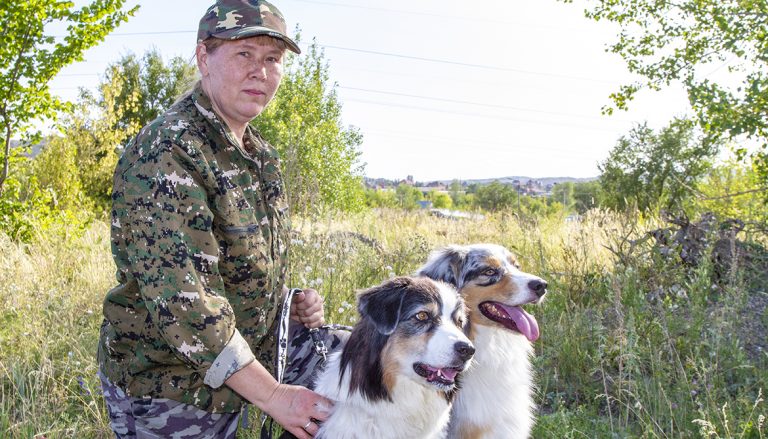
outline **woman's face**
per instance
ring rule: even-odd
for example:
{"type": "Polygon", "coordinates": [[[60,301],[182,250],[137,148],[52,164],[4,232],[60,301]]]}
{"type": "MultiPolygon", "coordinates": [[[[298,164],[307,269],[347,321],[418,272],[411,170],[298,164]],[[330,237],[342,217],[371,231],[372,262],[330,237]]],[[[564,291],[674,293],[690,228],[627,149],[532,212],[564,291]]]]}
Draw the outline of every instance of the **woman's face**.
{"type": "Polygon", "coordinates": [[[263,111],[276,92],[282,78],[284,50],[270,43],[271,37],[254,37],[244,39],[224,42],[211,53],[202,43],[198,44],[197,53],[198,64],[202,77],[203,88],[212,101],[214,108],[225,120],[231,129],[235,130],[246,125],[263,111]]]}

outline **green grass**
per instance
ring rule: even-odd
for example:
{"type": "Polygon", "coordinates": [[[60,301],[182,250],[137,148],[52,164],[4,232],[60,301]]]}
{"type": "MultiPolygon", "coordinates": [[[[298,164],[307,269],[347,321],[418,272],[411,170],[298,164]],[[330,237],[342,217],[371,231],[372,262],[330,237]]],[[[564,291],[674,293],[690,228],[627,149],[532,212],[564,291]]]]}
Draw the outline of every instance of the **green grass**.
{"type": "MultiPolygon", "coordinates": [[[[541,410],[533,436],[539,438],[766,438],[764,395],[768,389],[767,354],[746,351],[742,332],[746,319],[758,319],[765,327],[766,315],[755,315],[748,298],[766,294],[766,280],[752,277],[713,289],[711,266],[687,270],[654,254],[646,245],[631,245],[631,241],[657,225],[598,211],[579,223],[564,223],[561,218],[521,221],[509,214],[492,215],[481,221],[455,221],[396,211],[376,211],[362,214],[294,221],[290,286],[315,286],[326,298],[327,321],[352,324],[355,318],[354,292],[379,283],[390,276],[414,272],[433,248],[451,243],[495,242],[517,252],[525,270],[543,276],[551,283],[549,298],[533,312],[541,325],[542,337],[536,344],[537,400],[541,410]]],[[[0,437],[23,438],[111,437],[108,421],[99,390],[94,357],[103,296],[115,281],[107,225],[97,222],[80,238],[43,239],[31,245],[16,243],[0,235],[0,437]]],[[[257,434],[243,431],[240,438],[256,438],[257,434]]]]}

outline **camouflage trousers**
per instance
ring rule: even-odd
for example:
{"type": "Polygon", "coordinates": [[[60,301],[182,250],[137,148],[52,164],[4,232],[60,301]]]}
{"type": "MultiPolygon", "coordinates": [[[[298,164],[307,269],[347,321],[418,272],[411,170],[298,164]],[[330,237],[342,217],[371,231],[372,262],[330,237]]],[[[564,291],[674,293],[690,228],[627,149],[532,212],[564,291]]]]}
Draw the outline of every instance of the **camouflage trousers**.
{"type": "MultiPolygon", "coordinates": [[[[166,438],[179,439],[190,438],[213,439],[234,439],[241,417],[247,419],[246,405],[242,413],[211,413],[193,406],[162,398],[134,398],[129,396],[121,389],[115,386],[100,373],[104,397],[110,418],[111,427],[117,439],[157,439],[166,438]]],[[[314,340],[307,329],[301,325],[293,324],[289,327],[288,341],[287,363],[283,379],[284,383],[304,386],[312,389],[315,375],[323,365],[324,357],[316,352],[314,340]]],[[[338,325],[327,325],[319,331],[319,338],[328,349],[329,353],[342,348],[350,333],[350,328],[338,325]]]]}

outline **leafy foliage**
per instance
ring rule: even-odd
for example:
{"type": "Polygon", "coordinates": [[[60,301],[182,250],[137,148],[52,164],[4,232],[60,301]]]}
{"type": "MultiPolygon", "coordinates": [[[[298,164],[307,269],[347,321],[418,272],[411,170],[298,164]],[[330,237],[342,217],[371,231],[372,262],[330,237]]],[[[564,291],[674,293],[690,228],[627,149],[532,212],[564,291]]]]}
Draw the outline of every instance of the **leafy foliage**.
{"type": "Polygon", "coordinates": [[[397,201],[395,197],[395,192],[391,190],[383,189],[366,188],[364,193],[365,195],[365,207],[374,208],[384,207],[393,208],[397,206],[397,201]]]}
{"type": "Polygon", "coordinates": [[[433,202],[432,207],[439,209],[449,209],[453,207],[453,202],[451,196],[447,193],[435,191],[431,191],[428,195],[427,199],[433,202]]]}
{"type": "Polygon", "coordinates": [[[754,165],[744,165],[734,158],[731,158],[721,165],[714,168],[710,171],[697,187],[699,196],[695,203],[695,209],[701,212],[712,212],[722,218],[732,218],[741,220],[749,225],[748,230],[755,227],[768,231],[768,212],[761,200],[763,194],[754,188],[759,186],[759,177],[754,165]]]}
{"type": "MultiPolygon", "coordinates": [[[[689,99],[703,129],[711,137],[746,135],[758,141],[763,149],[753,157],[763,187],[768,186],[768,3],[763,0],[683,0],[679,1],[635,0],[593,0],[591,9],[585,11],[586,16],[595,20],[607,20],[618,24],[622,28],[617,41],[610,45],[608,50],[621,56],[631,72],[644,79],[624,86],[611,96],[617,109],[626,109],[637,92],[644,88],[659,90],[675,81],[680,81],[686,89],[689,99]],[[727,78],[719,81],[710,80],[711,74],[727,67],[727,78]]],[[[744,157],[746,150],[742,148],[739,153],[744,157]]],[[[613,108],[605,108],[609,114],[613,108]]]]}
{"type": "Polygon", "coordinates": [[[64,67],[72,62],[82,60],[83,52],[101,41],[115,28],[135,13],[137,7],[123,11],[124,0],[98,0],[76,11],[72,2],[39,0],[6,0],[0,8],[0,26],[4,40],[0,46],[0,116],[0,140],[4,146],[3,159],[3,169],[0,175],[0,196],[3,191],[3,186],[10,174],[11,138],[27,132],[34,120],[54,118],[57,112],[66,108],[66,104],[50,94],[48,83],[64,67]],[[67,24],[67,33],[62,42],[45,32],[54,24],[67,24]]]}
{"type": "Polygon", "coordinates": [[[341,118],[342,107],[335,90],[335,85],[329,85],[328,66],[322,53],[314,42],[302,57],[290,57],[286,63],[286,73],[274,99],[261,115],[254,120],[253,124],[268,141],[277,148],[281,155],[283,173],[285,177],[290,206],[296,213],[317,212],[324,209],[354,211],[364,207],[364,193],[362,183],[362,165],[358,161],[360,153],[357,149],[363,138],[357,129],[343,126],[341,118]]]}
{"type": "Polygon", "coordinates": [[[710,143],[707,139],[696,136],[693,124],[686,120],[676,119],[657,133],[645,124],[635,126],[627,136],[622,137],[611,151],[608,158],[598,166],[601,171],[600,182],[602,189],[602,205],[621,211],[635,205],[641,212],[659,208],[674,209],[683,207],[684,201],[691,197],[696,185],[711,167],[711,160],[718,149],[716,144],[710,143]]]}
{"type": "Polygon", "coordinates": [[[84,207],[82,193],[73,151],[64,149],[59,145],[52,145],[45,160],[31,162],[23,153],[30,144],[40,141],[41,136],[31,127],[36,120],[55,119],[59,112],[70,109],[70,105],[51,95],[48,83],[64,66],[81,59],[84,51],[103,40],[105,36],[135,12],[136,8],[123,11],[124,0],[98,0],[78,10],[73,9],[73,3],[36,0],[9,0],[0,5],[0,23],[2,27],[3,43],[0,47],[0,138],[3,149],[0,155],[3,165],[0,175],[0,228],[14,239],[28,242],[46,233],[55,234],[59,232],[66,234],[83,229],[93,217],[90,209],[84,207]],[[57,25],[67,25],[66,36],[60,39],[45,33],[57,25]],[[21,146],[12,147],[12,137],[24,139],[21,146]]]}
{"type": "Polygon", "coordinates": [[[575,183],[573,196],[574,200],[574,207],[577,212],[583,214],[589,210],[597,207],[602,193],[602,189],[599,181],[595,179],[595,181],[575,183]]]}
{"type": "MultiPolygon", "coordinates": [[[[55,167],[56,155],[75,157],[76,171],[69,177],[72,181],[76,180],[91,208],[102,215],[110,208],[113,172],[120,153],[126,142],[136,135],[139,129],[150,122],[172,105],[178,97],[191,87],[196,77],[196,67],[178,57],[173,58],[167,65],[155,50],[150,50],[141,59],[130,53],[108,67],[95,95],[82,90],[78,101],[58,125],[60,135],[52,138],[46,149],[56,150],[57,154],[44,154],[36,160],[38,171],[55,167]]],[[[65,180],[50,181],[50,188],[57,193],[66,193],[72,190],[65,180]]],[[[48,175],[58,175],[54,173],[42,172],[48,175]]],[[[47,181],[52,179],[43,177],[47,181]]]]}
{"type": "Polygon", "coordinates": [[[117,66],[111,66],[105,80],[98,87],[99,98],[86,93],[82,94],[72,113],[68,115],[60,125],[61,137],[51,141],[60,148],[73,151],[77,165],[77,173],[72,177],[79,180],[84,193],[91,201],[97,212],[101,214],[108,212],[111,202],[112,179],[119,155],[125,140],[135,135],[140,128],[137,121],[127,116],[139,107],[140,98],[138,89],[130,89],[125,78],[117,66]]]}
{"type": "Polygon", "coordinates": [[[508,209],[514,206],[519,196],[513,187],[510,185],[503,184],[497,181],[493,181],[492,183],[478,187],[475,193],[475,201],[478,206],[483,209],[492,211],[508,209]]]}
{"type": "Polygon", "coordinates": [[[575,184],[571,182],[563,182],[554,186],[552,190],[552,199],[562,203],[565,208],[569,210],[574,207],[575,203],[575,184]]]}
{"type": "Polygon", "coordinates": [[[418,203],[424,198],[422,192],[413,186],[406,184],[399,184],[395,191],[395,197],[397,201],[397,206],[406,210],[414,210],[420,207],[418,203]]]}
{"type": "Polygon", "coordinates": [[[106,111],[119,116],[114,122],[113,130],[122,130],[128,136],[119,143],[124,143],[133,135],[133,127],[143,127],[156,118],[174,103],[178,98],[192,87],[198,76],[198,72],[195,65],[180,57],[174,57],[166,64],[157,50],[152,49],[139,58],[134,53],[125,56],[108,67],[102,86],[109,83],[121,85],[117,95],[106,97],[102,90],[101,97],[97,103],[106,111]]]}

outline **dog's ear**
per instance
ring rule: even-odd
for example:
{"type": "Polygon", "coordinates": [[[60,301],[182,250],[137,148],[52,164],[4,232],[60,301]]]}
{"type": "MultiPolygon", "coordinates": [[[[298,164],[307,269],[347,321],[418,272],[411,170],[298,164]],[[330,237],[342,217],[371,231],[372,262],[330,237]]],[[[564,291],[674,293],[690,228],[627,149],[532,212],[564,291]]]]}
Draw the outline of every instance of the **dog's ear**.
{"type": "Polygon", "coordinates": [[[364,291],[358,295],[358,311],[363,319],[367,319],[373,322],[378,332],[385,335],[391,335],[395,330],[400,320],[400,313],[409,288],[413,285],[412,279],[405,277],[397,277],[364,291]]]}
{"type": "Polygon", "coordinates": [[[427,263],[415,273],[420,276],[425,276],[435,280],[440,280],[450,284],[460,290],[463,280],[460,272],[468,251],[460,246],[450,246],[445,248],[434,251],[430,256],[427,263]]]}

